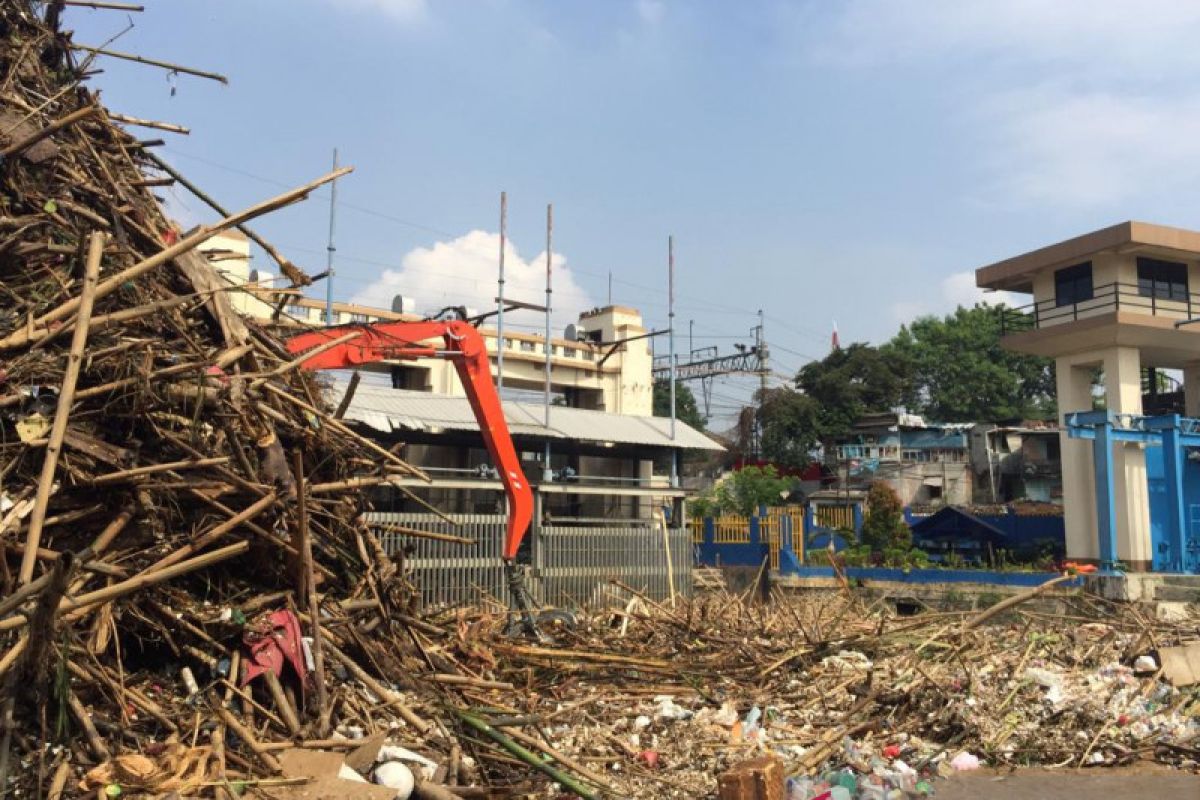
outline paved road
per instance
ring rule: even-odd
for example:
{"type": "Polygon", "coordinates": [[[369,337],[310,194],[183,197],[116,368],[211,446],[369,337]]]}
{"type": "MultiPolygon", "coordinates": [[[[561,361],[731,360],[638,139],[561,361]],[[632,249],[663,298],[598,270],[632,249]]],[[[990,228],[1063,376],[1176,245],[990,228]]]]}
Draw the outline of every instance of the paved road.
{"type": "Polygon", "coordinates": [[[1177,798],[1181,800],[1200,800],[1200,776],[1172,771],[1152,769],[1131,772],[1104,770],[1023,771],[1006,775],[968,772],[937,783],[937,800],[1093,800],[1142,800],[1146,798],[1177,798]]]}

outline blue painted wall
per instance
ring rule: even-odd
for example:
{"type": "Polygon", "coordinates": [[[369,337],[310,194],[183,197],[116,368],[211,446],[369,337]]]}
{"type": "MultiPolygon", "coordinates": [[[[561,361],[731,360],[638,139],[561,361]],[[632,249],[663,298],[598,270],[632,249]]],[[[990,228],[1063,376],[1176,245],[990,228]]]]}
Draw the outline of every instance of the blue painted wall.
{"type": "MultiPolygon", "coordinates": [[[[1169,570],[1170,523],[1169,498],[1165,476],[1164,452],[1162,446],[1146,446],[1145,453],[1150,510],[1151,541],[1153,553],[1153,570],[1169,570]]],[[[1200,537],[1200,462],[1187,458],[1184,462],[1183,493],[1186,531],[1185,540],[1194,540],[1200,537]]],[[[1186,553],[1185,558],[1185,568],[1194,571],[1199,567],[1196,553],[1186,553]]],[[[1185,448],[1184,452],[1190,455],[1195,449],[1185,448]]]]}
{"type": "MultiPolygon", "coordinates": [[[[1005,572],[977,570],[919,569],[908,570],[873,567],[849,567],[844,570],[850,580],[869,580],[898,582],[915,584],[974,583],[1022,587],[1037,586],[1059,576],[1060,573],[1026,572],[1005,572]]],[[[800,577],[816,577],[831,578],[836,575],[831,567],[803,566],[790,573],[800,577]]],[[[1064,588],[1082,585],[1083,577],[1079,577],[1063,583],[1064,588]]]]}

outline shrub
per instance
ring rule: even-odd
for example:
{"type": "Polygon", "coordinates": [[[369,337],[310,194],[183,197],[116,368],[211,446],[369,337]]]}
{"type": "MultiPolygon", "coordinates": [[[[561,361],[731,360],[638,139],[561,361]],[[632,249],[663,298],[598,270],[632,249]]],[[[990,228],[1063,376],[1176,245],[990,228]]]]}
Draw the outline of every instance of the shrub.
{"type": "Polygon", "coordinates": [[[911,530],[904,520],[902,504],[898,495],[889,485],[882,481],[876,481],[870,487],[867,497],[867,510],[863,525],[862,542],[870,546],[873,550],[884,551],[894,548],[903,548],[907,550],[911,545],[911,530]]]}

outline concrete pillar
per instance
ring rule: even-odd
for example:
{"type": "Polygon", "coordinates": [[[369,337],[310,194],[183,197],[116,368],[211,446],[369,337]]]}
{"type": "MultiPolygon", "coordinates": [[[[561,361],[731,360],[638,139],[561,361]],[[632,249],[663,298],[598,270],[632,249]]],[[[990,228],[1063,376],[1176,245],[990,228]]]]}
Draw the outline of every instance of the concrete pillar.
{"type": "MultiPolygon", "coordinates": [[[[1099,559],[1093,468],[1092,444],[1088,441],[1068,438],[1065,426],[1060,434],[1064,505],[1064,517],[1067,557],[1071,559],[1094,560],[1099,559]]],[[[1069,413],[1092,410],[1091,380],[1093,370],[1103,362],[1098,357],[1063,356],[1056,359],[1057,402],[1061,418],[1069,413]]]]}
{"type": "Polygon", "coordinates": [[[1184,366],[1183,372],[1185,416],[1195,418],[1200,417],[1200,362],[1194,362],[1184,366]]]}
{"type": "MultiPolygon", "coordinates": [[[[1134,570],[1150,570],[1152,555],[1149,516],[1149,498],[1144,448],[1139,442],[1115,443],[1113,450],[1113,466],[1116,498],[1118,558],[1134,570]]],[[[1118,347],[1104,351],[1105,387],[1109,411],[1119,414],[1142,414],[1140,351],[1136,348],[1118,347]]]]}
{"type": "MultiPolygon", "coordinates": [[[[637,474],[639,487],[648,487],[652,485],[653,471],[653,460],[638,460],[637,465],[637,474]]],[[[655,499],[651,497],[641,497],[636,500],[636,517],[640,519],[649,519],[653,518],[655,507],[655,499]]]]}

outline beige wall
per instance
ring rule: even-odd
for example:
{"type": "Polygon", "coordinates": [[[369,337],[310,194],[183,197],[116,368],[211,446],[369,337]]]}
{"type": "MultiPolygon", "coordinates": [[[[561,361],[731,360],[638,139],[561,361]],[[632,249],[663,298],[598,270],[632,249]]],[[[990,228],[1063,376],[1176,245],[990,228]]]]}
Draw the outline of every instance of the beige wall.
{"type": "MultiPolygon", "coordinates": [[[[1139,350],[1129,347],[1114,347],[1060,358],[1056,360],[1058,405],[1062,414],[1092,408],[1091,380],[1094,369],[1100,366],[1104,371],[1104,386],[1108,409],[1116,413],[1141,414],[1141,366],[1139,350]]],[[[1149,503],[1144,450],[1139,443],[1118,443],[1113,446],[1112,461],[1117,539],[1117,557],[1128,564],[1145,567],[1152,560],[1149,519],[1149,503]]],[[[1061,434],[1064,504],[1067,554],[1070,558],[1095,559],[1099,557],[1099,534],[1096,510],[1093,442],[1068,438],[1065,428],[1061,434]]]]}
{"type": "Polygon", "coordinates": [[[897,493],[905,505],[924,505],[932,502],[955,505],[969,505],[973,500],[974,479],[968,462],[934,463],[906,463],[901,466],[899,474],[884,479],[897,493]],[[930,480],[943,482],[942,493],[940,500],[933,499],[926,483],[930,480]]]}
{"type": "MultiPolygon", "coordinates": [[[[1048,269],[1034,275],[1032,280],[1034,299],[1038,304],[1041,327],[1062,324],[1089,317],[1112,313],[1117,302],[1112,284],[1119,284],[1119,305],[1122,311],[1151,313],[1173,319],[1188,319],[1188,303],[1139,297],[1137,287],[1137,253],[1099,253],[1075,263],[1091,260],[1093,269],[1093,281],[1096,297],[1092,300],[1058,310],[1055,306],[1055,269],[1048,269]]],[[[1145,254],[1151,257],[1184,263],[1188,266],[1189,293],[1200,295],[1200,260],[1184,258],[1177,255],[1161,255],[1145,254]]],[[[1193,306],[1191,314],[1200,314],[1200,307],[1193,306]]],[[[1066,264],[1059,268],[1069,267],[1074,264],[1066,264]]]]}
{"type": "MultiPolygon", "coordinates": [[[[603,366],[599,365],[608,350],[582,342],[551,339],[551,381],[553,392],[573,391],[581,396],[579,406],[627,415],[651,416],[653,407],[652,355],[649,338],[619,345],[603,366]]],[[[271,274],[260,271],[253,283],[249,240],[236,230],[217,235],[200,248],[230,285],[242,288],[230,293],[234,308],[244,315],[266,320],[272,316],[279,291],[286,286],[271,274]]],[[[544,386],[547,343],[542,336],[506,331],[504,337],[504,381],[507,386],[541,391],[544,386]]],[[[626,340],[646,333],[640,313],[631,307],[611,306],[580,314],[578,327],[585,332],[598,331],[603,342],[626,340]]],[[[403,362],[413,382],[411,388],[462,397],[464,392],[453,364],[443,359],[421,359],[403,362]]],[[[284,324],[321,325],[325,321],[326,305],[317,300],[297,295],[283,306],[281,319],[284,324]]],[[[337,324],[416,319],[414,315],[398,314],[386,309],[337,302],[333,304],[337,324]]],[[[499,351],[495,328],[480,328],[495,365],[499,351]]]]}

